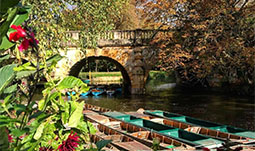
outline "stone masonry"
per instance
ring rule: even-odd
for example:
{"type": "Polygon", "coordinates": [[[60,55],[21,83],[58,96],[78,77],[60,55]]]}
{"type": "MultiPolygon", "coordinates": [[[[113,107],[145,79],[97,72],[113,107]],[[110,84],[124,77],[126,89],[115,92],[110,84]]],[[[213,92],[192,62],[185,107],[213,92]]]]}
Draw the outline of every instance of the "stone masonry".
{"type": "MultiPolygon", "coordinates": [[[[134,30],[130,31],[115,31],[105,34],[99,39],[98,44],[98,48],[94,49],[90,49],[82,50],[74,46],[70,46],[66,52],[62,52],[60,55],[67,56],[59,62],[55,73],[55,77],[63,77],[69,75],[78,76],[80,71],[85,64],[87,59],[105,59],[114,63],[118,67],[122,74],[124,80],[123,83],[126,88],[133,94],[143,94],[145,91],[145,84],[150,70],[152,66],[155,62],[157,54],[157,50],[151,46],[149,44],[153,35],[155,35],[155,31],[149,30],[134,30]]],[[[76,39],[79,37],[77,32],[72,32],[72,36],[76,39]]]]}

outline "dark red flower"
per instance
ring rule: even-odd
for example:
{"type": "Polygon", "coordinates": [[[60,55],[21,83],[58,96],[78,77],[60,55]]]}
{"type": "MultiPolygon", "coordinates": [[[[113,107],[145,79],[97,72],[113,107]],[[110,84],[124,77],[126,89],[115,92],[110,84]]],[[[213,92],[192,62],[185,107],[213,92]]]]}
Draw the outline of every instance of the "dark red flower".
{"type": "Polygon", "coordinates": [[[11,24],[11,28],[16,29],[17,31],[10,34],[9,39],[10,41],[14,41],[15,42],[19,40],[21,38],[23,38],[23,40],[19,46],[18,47],[19,51],[21,51],[21,52],[28,49],[30,46],[34,46],[40,42],[36,39],[35,40],[34,34],[35,33],[31,32],[28,37],[25,29],[24,29],[19,25],[20,26],[12,25],[11,24]],[[27,39],[28,38],[30,39],[27,39]]]}
{"type": "Polygon", "coordinates": [[[11,144],[13,142],[13,138],[9,133],[8,135],[8,140],[11,144]]]}
{"type": "Polygon", "coordinates": [[[78,141],[79,143],[79,136],[75,136],[78,134],[76,132],[74,135],[72,131],[71,133],[68,137],[66,141],[63,141],[61,145],[60,144],[57,150],[62,151],[74,151],[75,149],[79,144],[78,141]]]}
{"type": "Polygon", "coordinates": [[[18,30],[17,31],[10,34],[9,39],[11,41],[17,41],[21,38],[24,38],[26,35],[26,31],[23,29],[22,28],[19,24],[19,26],[13,25],[11,25],[11,28],[16,29],[14,30],[18,30]]]}
{"type": "Polygon", "coordinates": [[[23,52],[21,51],[26,50],[29,48],[30,44],[29,45],[29,40],[25,39],[24,39],[20,45],[21,46],[18,46],[19,51],[23,52]]]}
{"type": "Polygon", "coordinates": [[[40,146],[39,151],[52,151],[54,150],[50,147],[41,147],[40,146]]]}

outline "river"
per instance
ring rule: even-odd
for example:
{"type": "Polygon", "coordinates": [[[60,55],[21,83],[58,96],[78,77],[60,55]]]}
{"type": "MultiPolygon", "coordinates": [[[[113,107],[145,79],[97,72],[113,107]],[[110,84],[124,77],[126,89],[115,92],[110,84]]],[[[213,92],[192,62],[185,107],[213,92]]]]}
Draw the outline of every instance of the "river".
{"type": "Polygon", "coordinates": [[[215,122],[234,126],[254,131],[255,129],[255,105],[254,98],[248,97],[243,97],[228,95],[216,92],[199,90],[180,90],[176,88],[171,89],[163,90],[141,96],[119,96],[111,97],[104,95],[105,96],[95,97],[89,96],[88,98],[84,98],[84,102],[118,111],[135,111],[140,108],[149,109],[158,109],[181,114],[193,117],[215,122]]]}

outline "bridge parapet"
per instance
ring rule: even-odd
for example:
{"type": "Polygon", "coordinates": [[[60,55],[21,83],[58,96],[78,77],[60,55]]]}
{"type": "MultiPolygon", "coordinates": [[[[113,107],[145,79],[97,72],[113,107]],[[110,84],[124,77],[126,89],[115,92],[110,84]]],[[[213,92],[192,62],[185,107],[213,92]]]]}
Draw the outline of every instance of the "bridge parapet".
{"type": "Polygon", "coordinates": [[[140,45],[145,46],[150,44],[151,40],[157,35],[155,34],[162,33],[164,34],[170,31],[168,30],[153,30],[141,29],[138,29],[134,30],[116,30],[110,31],[100,34],[98,42],[98,46],[100,47],[104,47],[125,46],[135,46],[140,45]]]}
{"type": "MultiPolygon", "coordinates": [[[[108,31],[100,34],[97,41],[98,45],[98,47],[106,47],[125,46],[148,46],[151,41],[158,33],[165,34],[169,32],[169,30],[159,30],[141,29],[137,29],[135,30],[118,30],[108,31]]],[[[69,31],[67,36],[71,36],[74,40],[78,40],[79,38],[79,31],[69,31]]],[[[70,47],[75,46],[75,44],[71,42],[69,42],[66,44],[70,47]]]]}

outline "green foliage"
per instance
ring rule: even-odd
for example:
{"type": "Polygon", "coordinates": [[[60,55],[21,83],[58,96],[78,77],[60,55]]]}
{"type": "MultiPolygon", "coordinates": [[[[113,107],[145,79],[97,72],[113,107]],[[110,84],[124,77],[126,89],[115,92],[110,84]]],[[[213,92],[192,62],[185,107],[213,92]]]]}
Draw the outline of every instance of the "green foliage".
{"type": "MultiPolygon", "coordinates": [[[[9,26],[14,24],[15,25],[19,25],[23,23],[28,17],[28,12],[31,10],[28,8],[22,7],[13,7],[9,8],[7,12],[4,11],[5,10],[4,8],[8,6],[12,6],[12,5],[16,4],[17,0],[14,0],[12,4],[10,5],[8,5],[8,1],[6,5],[1,6],[1,8],[3,8],[3,12],[6,14],[2,15],[7,17],[3,17],[1,21],[0,22],[0,51],[9,49],[10,47],[14,46],[15,43],[10,42],[7,37],[7,33],[8,34],[14,31],[14,29],[10,28],[9,27],[9,26]]],[[[1,3],[3,3],[3,0],[1,0],[1,3]]]]}
{"type": "Polygon", "coordinates": [[[8,150],[9,144],[8,140],[8,136],[6,132],[6,128],[4,127],[0,127],[0,137],[1,135],[0,144],[0,150],[3,151],[8,150]]]}
{"type": "Polygon", "coordinates": [[[0,56],[0,63],[5,60],[9,59],[10,57],[10,55],[9,54],[5,54],[7,55],[0,56]]]}
{"type": "MultiPolygon", "coordinates": [[[[0,38],[0,48],[1,52],[0,62],[9,59],[11,55],[2,55],[8,48],[10,53],[17,57],[14,64],[6,65],[0,68],[0,96],[7,96],[0,104],[0,134],[5,139],[0,141],[0,150],[6,150],[6,149],[18,151],[23,150],[32,151],[37,150],[41,147],[50,147],[56,150],[60,144],[68,138],[72,132],[78,133],[80,143],[79,148],[80,150],[84,149],[83,145],[90,139],[88,133],[95,134],[96,130],[90,122],[84,121],[82,112],[84,103],[77,102],[80,93],[86,92],[89,88],[81,80],[74,77],[67,77],[61,80],[50,80],[45,85],[45,89],[43,92],[43,98],[38,102],[33,99],[37,84],[42,77],[51,77],[50,73],[54,69],[56,64],[63,57],[59,55],[53,55],[59,48],[65,39],[67,30],[65,26],[57,26],[58,24],[63,25],[65,17],[62,12],[67,10],[67,3],[78,6],[85,6],[79,13],[82,14],[87,11],[86,15],[93,15],[92,23],[87,22],[91,26],[89,33],[87,37],[96,35],[98,30],[104,30],[112,28],[111,21],[106,17],[110,11],[113,16],[114,11],[119,11],[117,6],[121,5],[121,0],[111,1],[89,1],[84,2],[76,1],[62,1],[30,0],[22,1],[23,4],[31,4],[31,15],[28,24],[33,25],[37,30],[40,47],[37,47],[36,44],[30,45],[32,48],[21,54],[17,49],[13,50],[15,43],[8,41],[8,34],[16,31],[10,28],[11,24],[20,25],[28,18],[29,8],[22,6],[22,4],[16,5],[19,1],[6,2],[6,0],[0,0],[1,7],[0,38]],[[72,96],[70,100],[65,100],[65,92],[75,90],[77,95],[72,96]],[[104,22],[94,30],[92,30],[95,26],[95,22],[100,20],[104,22]],[[8,143],[8,134],[12,135],[15,143],[8,143]],[[21,64],[23,57],[26,57],[27,63],[21,64]]],[[[99,150],[108,142],[103,142],[97,145],[99,150]]],[[[29,27],[25,24],[25,28],[28,34],[29,27]]]]}
{"type": "Polygon", "coordinates": [[[0,95],[13,79],[14,79],[15,75],[13,68],[17,65],[14,64],[10,64],[12,65],[3,66],[5,67],[0,68],[0,73],[1,77],[0,82],[0,95]]]}

